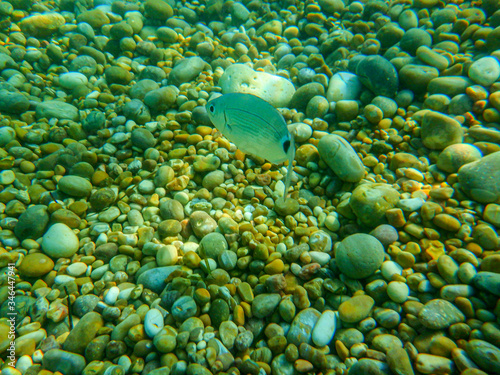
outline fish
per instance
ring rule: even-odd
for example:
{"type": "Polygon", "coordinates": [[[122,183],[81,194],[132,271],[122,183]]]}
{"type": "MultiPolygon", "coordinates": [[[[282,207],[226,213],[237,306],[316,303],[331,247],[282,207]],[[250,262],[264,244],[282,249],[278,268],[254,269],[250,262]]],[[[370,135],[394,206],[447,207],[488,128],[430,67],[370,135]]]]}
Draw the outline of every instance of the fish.
{"type": "Polygon", "coordinates": [[[291,185],[292,168],[295,155],[295,143],[293,135],[289,131],[283,117],[279,111],[266,101],[254,95],[245,93],[228,93],[211,100],[206,105],[206,110],[211,121],[214,125],[227,139],[233,143],[243,152],[264,158],[275,165],[288,160],[287,173],[285,183],[285,198],[291,185]]]}

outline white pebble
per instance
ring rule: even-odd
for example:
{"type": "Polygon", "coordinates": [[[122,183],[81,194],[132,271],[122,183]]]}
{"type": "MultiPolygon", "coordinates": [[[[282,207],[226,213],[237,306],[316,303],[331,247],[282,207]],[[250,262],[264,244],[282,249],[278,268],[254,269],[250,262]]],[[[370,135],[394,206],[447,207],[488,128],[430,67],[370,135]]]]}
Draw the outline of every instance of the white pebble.
{"type": "Polygon", "coordinates": [[[16,365],[16,369],[20,371],[23,375],[25,373],[27,369],[33,365],[33,362],[30,356],[26,355],[22,355],[17,361],[16,365]]]}
{"type": "Polygon", "coordinates": [[[331,258],[331,257],[328,253],[316,251],[310,251],[309,254],[311,256],[312,262],[314,262],[319,264],[322,266],[324,266],[328,264],[331,258]]]}
{"type": "Polygon", "coordinates": [[[312,340],[316,346],[321,347],[328,345],[334,336],[337,324],[336,313],[330,310],[325,310],[320,317],[316,323],[312,332],[312,340]]]}
{"type": "Polygon", "coordinates": [[[120,292],[119,288],[115,286],[112,286],[107,292],[104,297],[104,302],[109,305],[112,306],[117,300],[118,296],[120,292]]]}
{"type": "Polygon", "coordinates": [[[67,282],[73,281],[75,278],[71,276],[67,275],[57,275],[54,279],[54,283],[57,284],[63,284],[67,282]]]}
{"type": "Polygon", "coordinates": [[[408,286],[405,283],[397,281],[392,281],[388,284],[387,289],[387,293],[390,299],[395,302],[398,303],[403,303],[408,299],[410,291],[408,286]]]}
{"type": "Polygon", "coordinates": [[[66,273],[71,276],[78,277],[84,274],[87,270],[87,266],[85,263],[81,262],[75,262],[67,267],[66,269],[66,273]]]}
{"type": "Polygon", "coordinates": [[[152,338],[162,330],[164,326],[164,320],[163,316],[159,310],[154,308],[149,310],[146,314],[144,321],[144,328],[147,335],[152,338]]]}
{"type": "Polygon", "coordinates": [[[381,265],[381,270],[382,274],[386,280],[391,280],[394,275],[402,275],[403,268],[400,265],[393,261],[386,261],[381,265]]]}
{"type": "Polygon", "coordinates": [[[156,256],[156,261],[159,267],[160,266],[171,266],[176,264],[178,260],[178,254],[177,249],[175,246],[171,245],[163,245],[159,250],[156,256]]]}

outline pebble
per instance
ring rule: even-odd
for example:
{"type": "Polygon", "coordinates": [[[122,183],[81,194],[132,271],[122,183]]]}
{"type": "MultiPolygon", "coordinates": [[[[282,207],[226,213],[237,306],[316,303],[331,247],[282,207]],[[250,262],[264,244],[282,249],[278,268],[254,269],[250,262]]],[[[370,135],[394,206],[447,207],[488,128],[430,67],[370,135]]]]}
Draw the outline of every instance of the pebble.
{"type": "Polygon", "coordinates": [[[232,93],[247,93],[255,95],[265,100],[275,107],[279,108],[287,106],[295,93],[295,89],[292,83],[288,80],[282,77],[264,72],[256,71],[246,65],[240,64],[231,64],[224,72],[219,81],[219,84],[222,89],[223,94],[232,93]]]}
{"type": "Polygon", "coordinates": [[[312,334],[312,341],[316,346],[321,347],[329,344],[333,338],[337,326],[336,319],[336,313],[330,310],[325,310],[321,315],[313,329],[312,334]]]}
{"type": "Polygon", "coordinates": [[[54,267],[54,262],[49,257],[42,253],[29,253],[23,260],[21,264],[18,269],[21,274],[27,277],[33,277],[38,278],[46,274],[51,271],[54,267]]]}
{"type": "Polygon", "coordinates": [[[364,177],[365,173],[364,167],[360,159],[352,147],[344,138],[333,134],[322,137],[318,144],[319,155],[337,176],[344,181],[353,182],[358,182],[364,177]]]}
{"type": "Polygon", "coordinates": [[[339,72],[332,76],[329,82],[328,89],[326,94],[326,98],[330,101],[337,102],[341,100],[357,100],[361,92],[362,85],[359,79],[355,74],[344,72],[339,72]]]}
{"type": "Polygon", "coordinates": [[[45,253],[52,258],[58,259],[59,258],[69,258],[77,252],[79,248],[79,242],[78,238],[70,228],[64,224],[60,223],[53,224],[42,237],[42,248],[45,253]]]}
{"type": "Polygon", "coordinates": [[[260,294],[256,296],[253,300],[252,305],[252,314],[257,318],[264,318],[274,312],[278,306],[281,300],[280,294],[270,293],[263,293],[265,294],[260,294]]]}
{"type": "Polygon", "coordinates": [[[465,193],[475,200],[481,203],[494,203],[500,198],[500,171],[500,151],[498,151],[485,156],[478,160],[465,165],[458,171],[458,180],[465,193]]]}
{"type": "Polygon", "coordinates": [[[369,227],[375,227],[382,224],[385,224],[387,220],[385,214],[389,210],[395,207],[399,201],[400,193],[389,185],[380,183],[370,183],[360,185],[354,189],[349,201],[349,205],[356,216],[361,223],[369,227]]]}
{"type": "Polygon", "coordinates": [[[57,349],[51,349],[45,352],[42,360],[42,364],[45,369],[55,372],[56,371],[69,375],[77,375],[81,374],[86,365],[85,358],[81,355],[63,350],[57,349]]]}
{"type": "Polygon", "coordinates": [[[354,296],[341,304],[338,310],[340,320],[347,323],[357,323],[368,317],[374,305],[375,301],[370,296],[364,295],[358,295],[354,296]]]}
{"type": "Polygon", "coordinates": [[[384,259],[384,250],[383,246],[375,237],[366,234],[358,233],[345,238],[340,244],[336,252],[335,257],[338,266],[342,273],[353,279],[360,279],[365,278],[371,275],[380,268],[384,259]]]}
{"type": "Polygon", "coordinates": [[[450,302],[442,299],[433,299],[425,304],[418,314],[418,318],[421,324],[430,329],[442,329],[450,327],[453,324],[463,322],[465,318],[462,312],[450,302]]]}
{"type": "Polygon", "coordinates": [[[431,149],[435,149],[442,150],[453,144],[462,143],[463,139],[463,131],[457,120],[438,112],[428,110],[424,115],[422,119],[421,132],[422,141],[425,146],[431,149]]]}
{"type": "Polygon", "coordinates": [[[64,193],[71,196],[80,197],[84,197],[89,196],[92,190],[92,185],[87,179],[77,176],[64,176],[59,180],[58,184],[58,188],[64,193]]]}
{"type": "MultiPolygon", "coordinates": [[[[314,327],[319,319],[321,315],[316,309],[310,308],[306,308],[298,313],[293,320],[287,335],[287,342],[298,346],[302,343],[312,344],[312,332],[314,327]]],[[[256,303],[254,301],[253,305],[256,303]]]]}
{"type": "Polygon", "coordinates": [[[363,85],[365,86],[375,94],[385,96],[391,98],[395,96],[399,85],[398,73],[392,64],[386,59],[378,55],[371,56],[367,56],[360,61],[356,68],[356,74],[363,85]]]}
{"type": "Polygon", "coordinates": [[[81,354],[84,354],[85,350],[89,344],[96,336],[100,328],[102,328],[104,321],[100,314],[96,312],[89,312],[82,317],[69,333],[63,345],[63,349],[69,352],[81,354]]]}
{"type": "Polygon", "coordinates": [[[59,83],[62,87],[67,89],[72,90],[79,86],[87,84],[88,80],[88,79],[84,74],[76,72],[68,72],[70,73],[65,73],[60,75],[59,78],[59,83]]]}
{"type": "Polygon", "coordinates": [[[489,56],[488,57],[484,57],[477,60],[472,63],[468,71],[468,75],[471,80],[480,85],[487,87],[493,84],[500,76],[500,63],[497,58],[489,56]]]}
{"type": "Polygon", "coordinates": [[[41,102],[36,105],[36,117],[39,119],[44,118],[48,119],[52,118],[56,118],[62,120],[66,119],[68,120],[77,121],[79,118],[79,113],[77,108],[71,104],[65,102],[54,100],[49,101],[41,102]]]}
{"type": "Polygon", "coordinates": [[[454,144],[447,147],[439,154],[438,159],[436,165],[442,170],[449,173],[455,173],[464,165],[481,159],[482,155],[481,151],[476,147],[470,144],[458,143],[459,144],[454,144]]]}

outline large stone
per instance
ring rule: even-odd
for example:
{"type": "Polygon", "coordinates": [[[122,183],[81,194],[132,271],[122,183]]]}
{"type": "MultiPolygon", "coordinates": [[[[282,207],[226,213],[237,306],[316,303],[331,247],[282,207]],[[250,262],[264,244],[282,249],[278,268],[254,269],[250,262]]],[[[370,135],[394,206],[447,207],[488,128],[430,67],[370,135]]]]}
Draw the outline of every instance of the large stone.
{"type": "Polygon", "coordinates": [[[86,179],[82,177],[69,175],[71,176],[65,176],[60,179],[58,183],[58,189],[64,193],[70,196],[79,197],[85,197],[90,195],[92,188],[92,184],[86,179]]]}
{"type": "Polygon", "coordinates": [[[55,372],[57,371],[65,375],[81,375],[86,364],[85,358],[81,355],[58,349],[49,349],[44,355],[42,361],[43,368],[50,371],[55,372]]]}
{"type": "Polygon", "coordinates": [[[40,277],[46,274],[52,270],[54,266],[54,262],[46,255],[42,253],[29,253],[24,259],[19,267],[19,271],[21,275],[28,277],[40,277]]]}
{"type": "Polygon", "coordinates": [[[51,257],[56,259],[61,258],[69,258],[77,252],[79,248],[79,240],[75,233],[67,226],[61,223],[56,223],[50,227],[48,231],[44,235],[42,241],[42,248],[45,253],[51,257]]]}
{"type": "Polygon", "coordinates": [[[288,80],[282,77],[263,72],[256,71],[244,64],[233,64],[227,68],[219,80],[219,85],[221,86],[223,94],[232,93],[248,93],[259,97],[265,100],[275,107],[286,107],[295,93],[295,89],[292,83],[288,80]]]}
{"type": "Polygon", "coordinates": [[[452,118],[439,112],[427,110],[423,116],[421,127],[421,136],[424,146],[433,149],[441,150],[453,144],[462,143],[463,139],[463,131],[459,122],[452,118]]]}
{"type": "Polygon", "coordinates": [[[145,288],[147,288],[158,294],[162,292],[166,285],[166,278],[173,272],[180,270],[182,266],[166,266],[164,267],[159,267],[148,270],[140,274],[140,275],[137,279],[137,284],[143,284],[145,288]]]}
{"type": "Polygon", "coordinates": [[[12,92],[5,90],[0,90],[0,112],[16,113],[19,114],[24,112],[28,110],[30,105],[28,98],[24,95],[20,93],[16,92],[12,92]]]}
{"type": "Polygon", "coordinates": [[[41,38],[50,36],[56,32],[61,26],[65,24],[65,19],[60,13],[54,12],[47,12],[49,13],[36,14],[23,18],[20,25],[22,31],[30,36],[37,37],[41,37],[41,38]]]}
{"type": "Polygon", "coordinates": [[[399,84],[398,74],[394,66],[388,60],[381,56],[377,55],[374,55],[363,58],[356,67],[356,74],[362,83],[376,95],[380,95],[388,97],[395,97],[399,84]]]}
{"type": "Polygon", "coordinates": [[[355,279],[362,279],[371,275],[377,271],[383,263],[384,257],[384,246],[373,236],[362,233],[357,233],[345,238],[340,244],[336,252],[335,257],[337,265],[340,271],[350,278],[355,279]]]}
{"type": "Polygon", "coordinates": [[[475,339],[473,339],[466,344],[466,349],[467,353],[476,364],[482,369],[487,372],[491,374],[500,374],[500,349],[496,346],[486,341],[475,339]]]}
{"type": "Polygon", "coordinates": [[[496,203],[500,202],[500,150],[484,157],[477,161],[465,165],[460,168],[458,172],[458,180],[463,191],[473,199],[481,203],[496,203]]]}
{"type": "Polygon", "coordinates": [[[100,314],[96,312],[89,312],[82,317],[70,332],[63,344],[63,349],[67,351],[80,354],[84,354],[85,350],[88,345],[96,336],[98,331],[103,325],[103,320],[100,314]]]}
{"type": "Polygon", "coordinates": [[[64,119],[68,119],[73,121],[77,121],[79,117],[79,113],[77,108],[71,104],[57,100],[48,100],[50,101],[41,102],[36,105],[36,116],[38,119],[42,118],[46,118],[50,120],[51,118],[64,119]]]}
{"type": "Polygon", "coordinates": [[[42,236],[49,221],[49,216],[47,212],[47,207],[43,205],[35,205],[29,207],[23,212],[19,218],[17,223],[14,229],[14,233],[19,240],[30,239],[36,239],[42,236]]]}

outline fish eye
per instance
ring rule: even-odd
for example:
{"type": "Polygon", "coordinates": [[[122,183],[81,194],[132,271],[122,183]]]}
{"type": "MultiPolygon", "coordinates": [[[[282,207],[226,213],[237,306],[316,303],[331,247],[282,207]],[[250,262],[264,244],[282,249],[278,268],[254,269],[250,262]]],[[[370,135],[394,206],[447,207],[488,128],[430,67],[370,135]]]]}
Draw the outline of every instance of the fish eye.
{"type": "Polygon", "coordinates": [[[210,105],[209,107],[209,111],[212,113],[214,113],[215,108],[214,105],[210,105]]]}
{"type": "Polygon", "coordinates": [[[287,153],[290,147],[291,143],[289,140],[286,140],[283,144],[283,149],[285,153],[287,153]]]}

